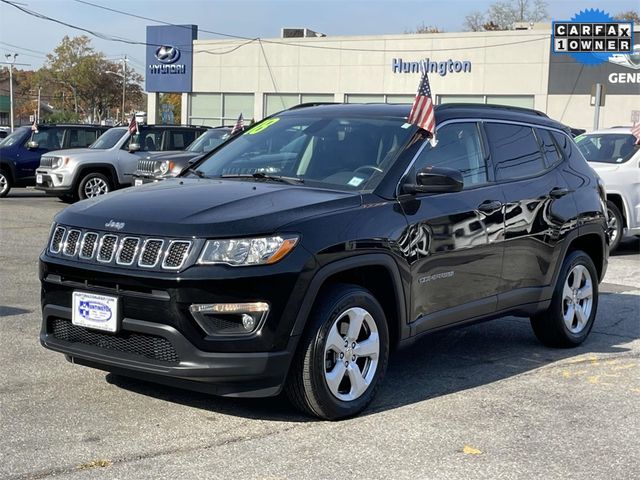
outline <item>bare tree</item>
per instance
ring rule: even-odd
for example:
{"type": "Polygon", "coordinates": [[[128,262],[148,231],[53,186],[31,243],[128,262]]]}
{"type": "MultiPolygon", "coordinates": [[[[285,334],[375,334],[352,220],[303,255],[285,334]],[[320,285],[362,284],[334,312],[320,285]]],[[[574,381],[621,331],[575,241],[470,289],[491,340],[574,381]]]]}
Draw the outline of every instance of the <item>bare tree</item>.
{"type": "Polygon", "coordinates": [[[547,10],[547,2],[544,0],[501,0],[490,5],[486,13],[475,11],[466,16],[464,24],[467,29],[472,31],[495,30],[507,30],[513,28],[514,23],[519,22],[538,22],[549,18],[547,10]]]}
{"type": "Polygon", "coordinates": [[[628,10],[630,11],[621,12],[614,16],[615,19],[625,20],[632,21],[636,23],[640,23],[640,14],[636,11],[632,10],[628,10]]]}
{"type": "Polygon", "coordinates": [[[404,34],[420,33],[418,34],[425,33],[441,33],[445,32],[441,29],[435,26],[430,25],[426,25],[423,21],[421,24],[417,26],[415,30],[405,30],[404,34]]]}

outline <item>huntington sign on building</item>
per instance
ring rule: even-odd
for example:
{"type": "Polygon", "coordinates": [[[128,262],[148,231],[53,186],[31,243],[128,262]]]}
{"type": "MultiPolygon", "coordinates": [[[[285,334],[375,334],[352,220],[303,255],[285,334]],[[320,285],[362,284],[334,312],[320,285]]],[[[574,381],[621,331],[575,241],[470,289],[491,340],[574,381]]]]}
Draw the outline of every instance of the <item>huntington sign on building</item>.
{"type": "Polygon", "coordinates": [[[592,85],[601,82],[606,88],[606,102],[600,113],[601,127],[630,124],[631,111],[640,110],[640,97],[635,79],[640,78],[640,54],[612,54],[604,64],[593,68],[581,65],[568,55],[553,54],[551,23],[531,30],[366,36],[317,36],[301,38],[276,38],[257,40],[197,40],[197,28],[154,26],[147,57],[155,70],[147,72],[147,82],[153,78],[148,100],[149,123],[157,120],[165,107],[162,92],[173,92],[181,96],[181,111],[175,113],[176,123],[212,125],[233,124],[241,112],[245,119],[257,119],[304,102],[372,102],[409,103],[413,101],[422,71],[428,71],[435,102],[439,104],[454,102],[489,103],[535,108],[572,127],[589,128],[593,125],[593,108],[590,104],[592,85]],[[173,73],[160,65],[185,65],[184,71],[173,73]]]}

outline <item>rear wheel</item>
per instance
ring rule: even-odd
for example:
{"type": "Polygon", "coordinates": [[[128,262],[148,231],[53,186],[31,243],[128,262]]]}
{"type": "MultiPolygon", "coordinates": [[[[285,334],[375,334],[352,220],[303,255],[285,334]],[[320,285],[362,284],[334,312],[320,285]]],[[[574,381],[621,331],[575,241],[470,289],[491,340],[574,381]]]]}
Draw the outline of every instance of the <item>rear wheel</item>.
{"type": "Polygon", "coordinates": [[[590,257],[582,251],[573,251],[568,254],[563,264],[554,292],[551,303],[548,310],[531,318],[531,324],[536,337],[545,345],[555,347],[574,347],[580,345],[588,336],[592,328],[596,315],[598,303],[598,279],[596,269],[590,257]]]}
{"type": "Polygon", "coordinates": [[[93,172],[84,176],[80,182],[78,188],[78,196],[81,200],[89,198],[92,198],[103,195],[111,191],[112,189],[111,183],[108,177],[101,173],[93,172]]]}
{"type": "Polygon", "coordinates": [[[614,251],[618,246],[622,238],[623,234],[624,219],[618,207],[612,201],[607,201],[607,208],[608,220],[607,225],[609,230],[610,242],[610,251],[614,251]]]}
{"type": "Polygon", "coordinates": [[[5,197],[6,197],[12,187],[11,178],[5,171],[1,170],[0,171],[0,198],[5,197]]]}
{"type": "Polygon", "coordinates": [[[336,420],[358,414],[371,402],[381,382],[387,367],[389,348],[389,339],[386,319],[382,307],[368,290],[352,285],[336,285],[325,290],[317,303],[293,362],[286,387],[286,393],[293,404],[305,413],[329,420],[336,420]]]}

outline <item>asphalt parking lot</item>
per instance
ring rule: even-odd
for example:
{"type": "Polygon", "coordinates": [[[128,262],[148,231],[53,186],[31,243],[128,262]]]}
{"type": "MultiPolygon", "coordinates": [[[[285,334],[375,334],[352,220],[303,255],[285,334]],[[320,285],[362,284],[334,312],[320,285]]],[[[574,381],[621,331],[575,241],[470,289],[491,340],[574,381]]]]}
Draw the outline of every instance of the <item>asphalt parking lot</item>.
{"type": "Polygon", "coordinates": [[[371,407],[359,418],[334,423],[317,421],[298,415],[284,398],[245,400],[218,398],[120,378],[66,362],[63,356],[46,350],[39,345],[40,314],[37,257],[44,244],[53,215],[66,205],[31,190],[16,190],[0,204],[0,478],[309,478],[452,478],[501,478],[615,479],[640,478],[640,240],[628,239],[612,258],[601,292],[597,321],[588,342],[574,350],[553,350],[538,344],[526,320],[510,317],[460,330],[436,334],[393,356],[384,387],[371,407]]]}

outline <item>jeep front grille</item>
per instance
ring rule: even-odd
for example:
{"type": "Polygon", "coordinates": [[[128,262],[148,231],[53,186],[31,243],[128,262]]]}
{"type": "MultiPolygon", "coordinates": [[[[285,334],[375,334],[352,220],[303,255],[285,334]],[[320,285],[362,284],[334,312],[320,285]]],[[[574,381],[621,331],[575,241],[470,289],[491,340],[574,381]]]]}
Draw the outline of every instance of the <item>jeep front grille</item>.
{"type": "Polygon", "coordinates": [[[155,172],[156,168],[156,162],[155,160],[145,159],[142,159],[138,160],[138,171],[142,173],[152,174],[155,172]]]}
{"type": "Polygon", "coordinates": [[[65,227],[57,226],[54,231],[49,248],[52,253],[60,253],[63,246],[63,239],[66,232],[65,227]]]}
{"type": "Polygon", "coordinates": [[[95,252],[98,239],[98,234],[94,232],[86,232],[83,237],[81,244],[79,256],[84,259],[91,259],[95,252]]]}
{"type": "Polygon", "coordinates": [[[52,168],[54,164],[57,160],[57,157],[53,156],[42,156],[40,160],[40,167],[45,168],[52,168]]]}
{"type": "Polygon", "coordinates": [[[87,231],[58,225],[53,231],[49,244],[48,253],[55,257],[74,258],[82,262],[104,264],[123,267],[178,271],[186,266],[187,262],[193,255],[201,241],[192,240],[152,238],[106,232],[87,231]]]}
{"type": "Polygon", "coordinates": [[[78,250],[79,241],[81,234],[80,230],[73,229],[68,231],[69,232],[64,243],[64,248],[63,253],[67,256],[75,256],[78,250]]]}

